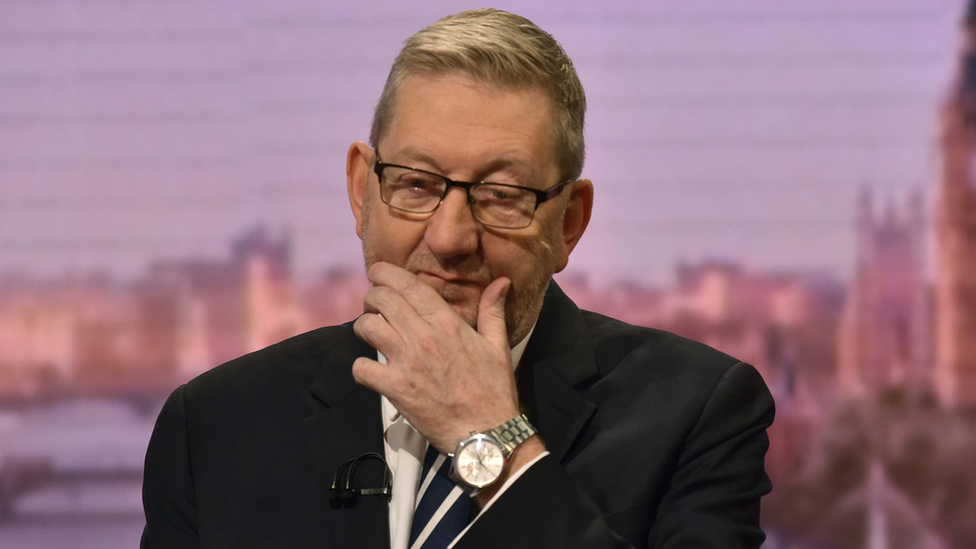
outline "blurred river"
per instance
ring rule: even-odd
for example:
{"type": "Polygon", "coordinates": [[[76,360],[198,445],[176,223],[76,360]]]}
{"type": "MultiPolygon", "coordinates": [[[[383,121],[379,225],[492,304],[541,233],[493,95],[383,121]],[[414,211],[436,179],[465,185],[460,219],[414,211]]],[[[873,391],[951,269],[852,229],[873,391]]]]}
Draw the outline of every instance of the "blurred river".
{"type": "Polygon", "coordinates": [[[77,520],[61,520],[38,522],[18,522],[0,525],[0,547],[7,549],[132,549],[138,548],[144,522],[141,516],[130,520],[109,520],[99,519],[77,520]]]}
{"type": "Polygon", "coordinates": [[[141,480],[145,450],[162,401],[151,406],[112,400],[77,399],[64,402],[40,404],[21,408],[0,410],[0,549],[108,549],[137,547],[144,522],[141,505],[141,480]]]}

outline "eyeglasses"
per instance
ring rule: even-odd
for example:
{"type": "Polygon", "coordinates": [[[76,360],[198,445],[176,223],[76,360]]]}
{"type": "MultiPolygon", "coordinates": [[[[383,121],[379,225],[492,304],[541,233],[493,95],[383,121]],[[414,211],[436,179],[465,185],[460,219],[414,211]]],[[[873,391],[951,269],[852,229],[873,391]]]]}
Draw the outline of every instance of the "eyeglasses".
{"type": "Polygon", "coordinates": [[[520,186],[487,182],[466,182],[456,181],[435,173],[380,161],[378,152],[374,168],[379,180],[382,202],[399,211],[416,214],[430,214],[439,207],[451,187],[462,187],[466,192],[473,217],[485,226],[507,229],[521,229],[531,225],[535,212],[542,203],[559,195],[565,185],[574,181],[570,179],[559,182],[545,190],[541,190],[520,186]]]}

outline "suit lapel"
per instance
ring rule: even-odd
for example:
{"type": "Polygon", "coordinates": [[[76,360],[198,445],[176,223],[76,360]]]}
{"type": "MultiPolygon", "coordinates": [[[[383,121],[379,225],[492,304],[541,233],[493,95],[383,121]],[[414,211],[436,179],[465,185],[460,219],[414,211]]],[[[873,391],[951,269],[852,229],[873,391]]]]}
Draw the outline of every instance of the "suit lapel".
{"type": "Polygon", "coordinates": [[[551,454],[563,463],[578,441],[579,435],[596,410],[595,406],[580,395],[578,388],[596,379],[599,374],[591,339],[585,335],[585,324],[580,311],[553,280],[550,284],[536,328],[517,371],[517,380],[520,398],[532,423],[537,426],[551,454]]]}
{"type": "MultiPolygon", "coordinates": [[[[352,331],[350,324],[344,341],[337,341],[325,354],[325,363],[310,388],[319,411],[305,420],[305,431],[315,467],[317,487],[322,494],[330,494],[335,471],[348,460],[368,452],[384,453],[380,398],[378,394],[355,383],[351,374],[352,362],[359,356],[375,356],[375,351],[356,337],[352,331]]],[[[327,506],[327,518],[332,529],[335,547],[389,548],[389,534],[388,501],[382,496],[358,497],[353,508],[327,506]]],[[[367,483],[360,479],[361,487],[376,487],[381,485],[370,476],[367,483]]]]}

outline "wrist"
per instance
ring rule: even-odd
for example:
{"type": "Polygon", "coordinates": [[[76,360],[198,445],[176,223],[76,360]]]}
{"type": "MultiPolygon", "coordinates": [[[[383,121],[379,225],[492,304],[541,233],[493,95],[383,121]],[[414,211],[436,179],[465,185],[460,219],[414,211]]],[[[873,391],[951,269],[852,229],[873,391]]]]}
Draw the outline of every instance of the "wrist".
{"type": "Polygon", "coordinates": [[[537,432],[524,414],[520,414],[485,432],[472,432],[467,438],[459,440],[455,452],[447,455],[452,459],[449,477],[471,496],[503,483],[505,478],[510,478],[509,471],[525,462],[527,451],[516,457],[516,450],[530,440],[537,432]],[[515,457],[519,458],[513,463],[515,457]]]}
{"type": "Polygon", "coordinates": [[[513,452],[501,477],[492,485],[477,493],[472,499],[479,509],[483,508],[495,495],[507,481],[510,477],[518,472],[526,465],[546,451],[546,447],[541,438],[537,435],[533,435],[520,444],[513,452]]]}

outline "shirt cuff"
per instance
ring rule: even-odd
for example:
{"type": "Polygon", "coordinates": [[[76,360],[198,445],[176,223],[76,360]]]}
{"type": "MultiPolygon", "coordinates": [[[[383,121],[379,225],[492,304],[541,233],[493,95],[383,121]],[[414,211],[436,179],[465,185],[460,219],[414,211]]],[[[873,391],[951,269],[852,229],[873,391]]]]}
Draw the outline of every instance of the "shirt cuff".
{"type": "Polygon", "coordinates": [[[512,484],[517,481],[520,476],[541,459],[549,455],[549,451],[544,451],[539,455],[527,463],[508,477],[506,481],[501,487],[485,505],[479,513],[459,535],[449,544],[447,549],[452,549],[455,545],[475,523],[512,484]]]}

